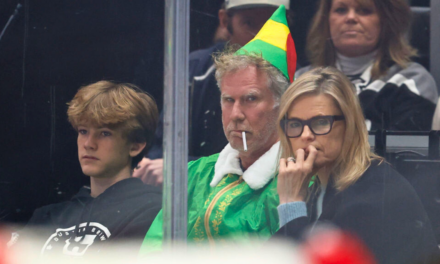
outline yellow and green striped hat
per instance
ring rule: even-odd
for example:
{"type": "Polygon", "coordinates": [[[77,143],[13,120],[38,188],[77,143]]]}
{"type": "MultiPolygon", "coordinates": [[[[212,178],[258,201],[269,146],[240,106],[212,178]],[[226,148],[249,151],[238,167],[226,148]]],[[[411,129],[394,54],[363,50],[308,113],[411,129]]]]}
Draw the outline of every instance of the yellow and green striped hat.
{"type": "Polygon", "coordinates": [[[281,71],[290,82],[293,82],[296,68],[296,62],[297,58],[294,41],[293,40],[287,23],[285,6],[281,5],[264,25],[257,35],[248,43],[237,51],[235,55],[246,55],[252,53],[261,54],[263,58],[271,63],[275,67],[281,71]]]}

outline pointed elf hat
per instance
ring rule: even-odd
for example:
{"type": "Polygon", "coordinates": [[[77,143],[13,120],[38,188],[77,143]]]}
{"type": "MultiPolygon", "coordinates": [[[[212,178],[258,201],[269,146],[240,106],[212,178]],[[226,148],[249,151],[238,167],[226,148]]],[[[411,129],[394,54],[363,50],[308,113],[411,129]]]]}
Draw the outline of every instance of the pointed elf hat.
{"type": "Polygon", "coordinates": [[[297,57],[295,45],[288,27],[286,16],[286,9],[282,4],[275,12],[253,39],[235,53],[237,55],[248,55],[251,53],[261,54],[262,58],[266,60],[283,73],[286,78],[293,83],[296,66],[297,57]]]}

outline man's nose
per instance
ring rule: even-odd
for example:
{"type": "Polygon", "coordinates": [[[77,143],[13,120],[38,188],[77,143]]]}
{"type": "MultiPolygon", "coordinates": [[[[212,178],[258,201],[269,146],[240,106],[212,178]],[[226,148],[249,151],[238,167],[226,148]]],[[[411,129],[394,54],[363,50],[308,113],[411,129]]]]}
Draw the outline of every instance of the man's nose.
{"type": "Polygon", "coordinates": [[[237,121],[241,121],[245,119],[245,115],[243,111],[242,106],[240,103],[241,102],[236,101],[233,106],[232,113],[231,111],[231,116],[232,120],[237,121]]]}
{"type": "Polygon", "coordinates": [[[305,125],[303,129],[303,131],[301,135],[301,139],[305,141],[311,141],[313,140],[315,136],[310,129],[308,125],[305,125]]]}

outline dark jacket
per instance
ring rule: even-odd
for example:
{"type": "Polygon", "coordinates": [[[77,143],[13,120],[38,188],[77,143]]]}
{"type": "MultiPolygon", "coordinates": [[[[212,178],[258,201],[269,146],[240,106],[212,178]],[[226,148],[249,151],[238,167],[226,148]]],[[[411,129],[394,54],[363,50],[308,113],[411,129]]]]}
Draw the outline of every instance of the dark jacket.
{"type": "MultiPolygon", "coordinates": [[[[194,160],[204,156],[208,156],[220,152],[228,143],[223,131],[221,115],[220,96],[220,91],[215,78],[215,66],[212,57],[213,53],[223,50],[225,43],[218,43],[212,47],[205,49],[192,52],[189,59],[189,78],[190,82],[189,107],[189,142],[188,146],[189,160],[194,160]]],[[[159,123],[154,144],[148,154],[149,158],[155,159],[163,157],[162,143],[163,137],[163,113],[162,111],[159,123]]]]}
{"type": "Polygon", "coordinates": [[[140,246],[152,222],[161,208],[162,195],[160,191],[154,187],[143,184],[141,180],[136,178],[130,178],[115,183],[96,198],[90,197],[90,188],[84,187],[69,201],[45,206],[36,210],[25,229],[21,232],[17,242],[26,239],[28,232],[38,229],[32,234],[38,238],[38,246],[41,250],[41,255],[56,254],[62,254],[72,256],[82,256],[87,252],[104,251],[106,243],[128,239],[140,246]]]}
{"type": "MultiPolygon", "coordinates": [[[[341,192],[336,191],[332,179],[328,184],[323,202],[322,213],[317,222],[328,222],[342,229],[353,233],[360,237],[371,250],[379,263],[394,263],[398,264],[411,263],[426,263],[430,255],[439,253],[430,222],[419,198],[410,184],[397,172],[384,162],[380,165],[375,160],[358,181],[341,192]]],[[[302,233],[306,228],[315,224],[316,214],[316,195],[312,195],[308,203],[308,216],[294,219],[281,228],[275,236],[285,236],[296,239],[301,239],[302,233]]]]}

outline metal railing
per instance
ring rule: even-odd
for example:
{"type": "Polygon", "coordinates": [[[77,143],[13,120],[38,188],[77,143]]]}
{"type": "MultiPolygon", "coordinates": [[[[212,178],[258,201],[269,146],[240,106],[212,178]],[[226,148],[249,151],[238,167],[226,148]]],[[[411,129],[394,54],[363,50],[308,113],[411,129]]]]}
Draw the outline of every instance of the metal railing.
{"type": "Polygon", "coordinates": [[[164,242],[173,245],[186,241],[187,233],[187,172],[188,136],[188,65],[189,43],[189,0],[165,0],[165,26],[164,81],[164,171],[163,200],[163,222],[164,242]]]}

